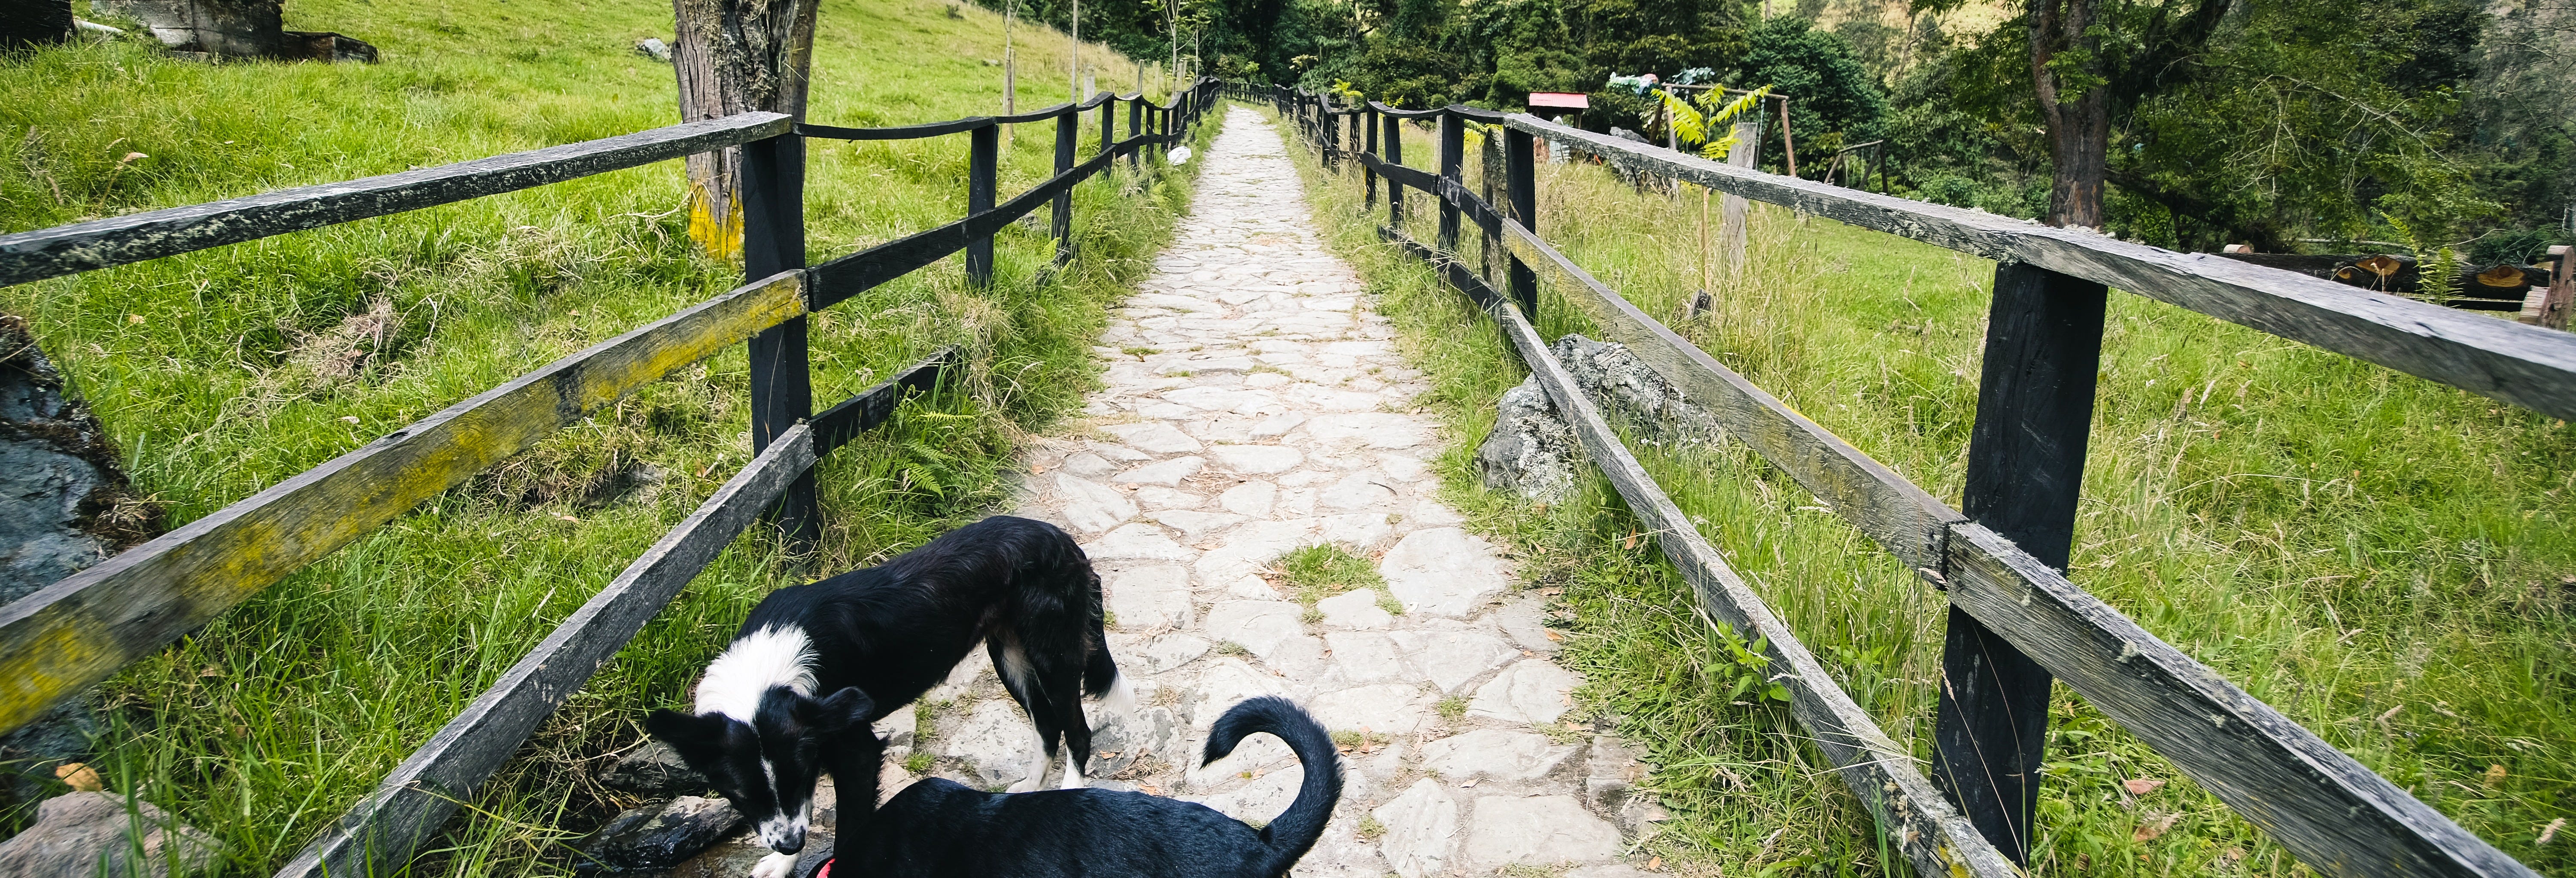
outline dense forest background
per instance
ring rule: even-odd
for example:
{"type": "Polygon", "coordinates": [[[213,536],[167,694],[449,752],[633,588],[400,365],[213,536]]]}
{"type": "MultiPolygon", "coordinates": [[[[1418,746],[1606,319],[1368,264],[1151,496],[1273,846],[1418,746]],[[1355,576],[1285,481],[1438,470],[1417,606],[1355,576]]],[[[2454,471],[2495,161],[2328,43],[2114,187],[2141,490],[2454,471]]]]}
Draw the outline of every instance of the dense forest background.
{"type": "MultiPolygon", "coordinates": [[[[1353,91],[1406,108],[1458,103],[1517,110],[1531,91],[1588,92],[1593,103],[1583,127],[1636,129],[1659,139],[1650,98],[1607,87],[1612,76],[1708,69],[1723,84],[1787,93],[1802,176],[1815,177],[1838,147],[1885,138],[1888,180],[1897,194],[2026,218],[2051,216],[2052,148],[2033,73],[2043,70],[2062,105],[2091,94],[2106,121],[2099,219],[2103,232],[2178,249],[2212,251],[2232,242],[2271,252],[2456,252],[2473,262],[2526,261],[2576,234],[2576,0],[2090,0],[2090,16],[2044,64],[2034,64],[2031,38],[2067,27],[2046,17],[2068,0],[2011,4],[1970,0],[1244,0],[1096,0],[1081,7],[1083,32],[1141,58],[1171,57],[1223,76],[1353,91]]],[[[1070,22],[1073,0],[977,0],[1059,28],[1070,22]]],[[[1761,156],[1766,170],[1786,170],[1776,129],[1761,156]]]]}

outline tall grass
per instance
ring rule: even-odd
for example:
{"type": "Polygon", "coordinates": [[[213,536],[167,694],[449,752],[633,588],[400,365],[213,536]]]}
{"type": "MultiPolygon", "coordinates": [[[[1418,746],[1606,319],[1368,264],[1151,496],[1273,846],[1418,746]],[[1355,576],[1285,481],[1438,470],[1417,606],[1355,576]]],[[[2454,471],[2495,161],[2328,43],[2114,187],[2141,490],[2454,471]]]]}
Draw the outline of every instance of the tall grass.
{"type": "MultiPolygon", "coordinates": [[[[138,486],[176,523],[198,517],[460,399],[738,284],[741,269],[695,255],[683,234],[677,161],[545,188],[1,290],[0,307],[22,314],[105,422],[138,486]]],[[[137,793],[224,842],[223,872],[266,873],[292,854],[749,457],[744,349],[738,346],[601,412],[264,592],[102,687],[108,725],[98,760],[111,790],[137,793]]],[[[965,349],[966,381],[837,452],[819,471],[827,532],[819,559],[791,564],[757,533],[737,543],[539,732],[505,774],[475,794],[418,874],[560,874],[563,842],[629,802],[591,780],[602,760],[639,739],[642,712],[684,699],[683,686],[768,590],[881,558],[983,513],[1009,490],[1008,461],[1020,436],[1073,409],[1095,379],[1087,345],[1188,202],[1186,174],[1120,175],[1076,190],[1081,259],[1050,285],[1033,280],[1054,247],[1041,231],[1014,225],[1002,234],[995,286],[971,290],[952,259],[813,317],[816,400],[827,405],[946,344],[965,349]]],[[[637,0],[552,5],[482,0],[318,0],[294,4],[288,26],[355,33],[384,49],[382,65],[187,64],[132,43],[86,43],[0,59],[0,228],[17,230],[616,134],[676,122],[670,70],[631,51],[635,38],[669,35],[669,5],[637,0]]],[[[832,0],[823,7],[810,117],[842,125],[904,124],[998,111],[1000,38],[996,15],[922,0],[832,0]]],[[[965,141],[955,138],[897,143],[813,143],[806,188],[810,257],[819,260],[963,215],[965,141]]],[[[1001,188],[1013,192],[1052,173],[1051,125],[1005,150],[1001,188]]],[[[1023,28],[1019,57],[1040,72],[1068,52],[1063,38],[1023,28]]],[[[1022,106],[1044,103],[1046,77],[1024,70],[1022,106]]]]}
{"type": "MultiPolygon", "coordinates": [[[[2113,297],[2071,576],[2075,581],[2490,842],[2547,874],[2576,874],[2568,839],[2537,841],[2553,820],[2576,815],[2576,780],[2565,768],[2575,743],[2576,435],[2565,423],[2120,292],[2113,297]]],[[[1577,621],[1567,660],[1590,676],[1578,699],[1654,753],[1656,786],[1678,815],[1649,846],[1685,872],[1739,874],[1903,872],[1779,704],[1729,694],[1743,668],[1605,484],[1550,509],[1477,490],[1465,463],[1521,367],[1492,333],[1455,330],[1480,318],[1422,269],[1374,238],[1353,171],[1336,177],[1307,164],[1310,195],[1334,245],[1356,262],[1436,386],[1422,402],[1448,420],[1455,445],[1443,462],[1459,505],[1514,548],[1534,585],[1560,588],[1577,621]]],[[[1571,257],[1734,369],[1927,489],[1955,502],[1961,481],[1994,265],[1949,251],[1757,205],[1745,270],[1715,270],[1714,310],[1686,321],[1682,305],[1698,286],[1698,194],[1637,193],[1598,166],[1541,166],[1539,230],[1571,257]]],[[[1778,472],[1741,448],[1632,447],[1655,477],[1884,727],[1925,759],[1945,600],[1778,472]]],[[[2033,869],[2043,874],[2292,874],[2301,869],[2276,844],[2062,685],[2055,698],[2033,869]],[[2168,782],[2139,796],[2121,786],[2131,779],[2168,782]]],[[[1547,337],[1587,328],[1551,290],[1538,320],[1547,337]]],[[[1413,195],[1414,236],[1429,240],[1428,200],[1413,195]]],[[[1416,131],[1408,154],[1429,166],[1434,147],[1416,131]]]]}

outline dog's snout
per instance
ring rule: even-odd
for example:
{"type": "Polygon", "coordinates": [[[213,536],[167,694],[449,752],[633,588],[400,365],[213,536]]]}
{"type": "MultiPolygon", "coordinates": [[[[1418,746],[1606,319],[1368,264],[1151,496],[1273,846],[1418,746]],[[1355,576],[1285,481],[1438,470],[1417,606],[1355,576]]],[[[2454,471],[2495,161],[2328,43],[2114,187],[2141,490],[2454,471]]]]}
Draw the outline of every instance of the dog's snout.
{"type": "Polygon", "coordinates": [[[795,854],[801,851],[804,844],[804,834],[800,831],[791,834],[782,839],[771,844],[773,850],[782,854],[795,854]]]}
{"type": "Polygon", "coordinates": [[[782,819],[762,827],[761,840],[774,851],[781,854],[797,854],[804,845],[807,828],[801,820],[786,820],[782,819]]]}

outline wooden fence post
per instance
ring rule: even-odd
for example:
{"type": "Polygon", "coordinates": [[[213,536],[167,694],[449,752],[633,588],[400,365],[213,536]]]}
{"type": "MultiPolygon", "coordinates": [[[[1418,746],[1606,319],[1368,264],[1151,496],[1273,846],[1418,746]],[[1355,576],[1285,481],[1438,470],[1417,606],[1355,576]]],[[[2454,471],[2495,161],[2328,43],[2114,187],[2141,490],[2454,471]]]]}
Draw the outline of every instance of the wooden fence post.
{"type": "Polygon", "coordinates": [[[1480,165],[1479,196],[1494,211],[1479,219],[1481,276],[1490,288],[1501,289],[1505,286],[1504,267],[1508,260],[1503,248],[1500,225],[1502,216],[1510,208],[1496,195],[1504,180],[1502,143],[1494,131],[1487,131],[1480,137],[1479,160],[1480,165]]]}
{"type": "MultiPolygon", "coordinates": [[[[1364,130],[1364,152],[1369,155],[1382,157],[1379,146],[1379,134],[1376,110],[1372,107],[1365,107],[1358,118],[1364,130]]],[[[1373,210],[1376,206],[1378,185],[1375,171],[1363,163],[1364,175],[1364,190],[1363,213],[1373,210]]]]}
{"type": "MultiPolygon", "coordinates": [[[[1463,119],[1454,113],[1445,111],[1439,115],[1439,175],[1445,187],[1456,187],[1462,178],[1463,160],[1463,119]]],[[[1461,213],[1444,192],[1440,194],[1439,222],[1436,245],[1441,252],[1453,258],[1457,252],[1461,213]]]]}
{"type": "MultiPolygon", "coordinates": [[[[1071,237],[1072,213],[1072,194],[1069,188],[1052,199],[1051,233],[1057,243],[1055,262],[1059,266],[1068,263],[1074,256],[1074,245],[1071,237]]],[[[1069,108],[1057,116],[1054,170],[1059,175],[1071,170],[1074,166],[1078,137],[1077,125],[1080,111],[1069,108]]]]}
{"type": "Polygon", "coordinates": [[[1318,96],[1318,119],[1321,124],[1319,132],[1322,136],[1322,153],[1326,169],[1338,171],[1340,162],[1341,134],[1341,127],[1336,117],[1331,114],[1331,102],[1329,96],[1318,96]]]}
{"type": "MultiPolygon", "coordinates": [[[[1118,100],[1112,96],[1102,101],[1100,108],[1100,133],[1098,154],[1105,154],[1111,151],[1116,141],[1114,119],[1118,100]]],[[[1115,174],[1100,174],[1101,179],[1108,180],[1115,174]]]]}
{"type": "MultiPolygon", "coordinates": [[[[1744,197],[1730,192],[1721,197],[1721,244],[1725,253],[1725,263],[1731,274],[1740,269],[1745,260],[1749,203],[1744,197]]],[[[1731,147],[1726,159],[1728,164],[1744,168],[1757,167],[1763,125],[1757,106],[1756,111],[1737,118],[1734,127],[1735,146],[1731,147]]]]}
{"type": "MultiPolygon", "coordinates": [[[[994,205],[996,190],[995,182],[1000,125],[994,124],[973,130],[970,134],[970,157],[966,214],[970,217],[990,211],[994,205]]],[[[968,283],[976,287],[989,286],[993,279],[994,239],[991,233],[971,238],[965,250],[965,265],[968,283]]]]}
{"type": "MultiPolygon", "coordinates": [[[[1536,233],[1535,163],[1536,159],[1536,139],[1531,133],[1509,128],[1505,133],[1506,197],[1511,218],[1530,231],[1536,233]]],[[[1535,323],[1537,317],[1537,283],[1534,271],[1516,258],[1506,258],[1510,268],[1509,293],[1520,305],[1526,317],[1535,323]]]]}
{"type": "MultiPolygon", "coordinates": [[[[1964,515],[2007,538],[2041,562],[2063,571],[2068,561],[2093,411],[2107,294],[2106,286],[2022,263],[2003,263],[1997,269],[1962,502],[1964,515]]],[[[2047,732],[2052,673],[1955,605],[1949,614],[1935,726],[1934,778],[1944,793],[2000,852],[2027,865],[2047,732]]]]}
{"type": "MultiPolygon", "coordinates": [[[[803,139],[790,133],[743,146],[742,214],[746,281],[806,267],[802,192],[804,156],[803,139]]],[[[800,316],[755,334],[748,347],[753,451],[760,454],[784,433],[813,415],[806,318],[800,316]]],[[[810,470],[796,478],[768,513],[768,519],[780,530],[789,553],[800,556],[812,554],[820,533],[814,475],[810,470]]]]}
{"type": "MultiPolygon", "coordinates": [[[[1127,135],[1131,139],[1141,136],[1143,130],[1143,112],[1145,101],[1140,92],[1137,98],[1128,103],[1127,135]]],[[[1141,149],[1129,152],[1127,157],[1131,173],[1141,173],[1141,149]]]]}
{"type": "MultiPolygon", "coordinates": [[[[1382,160],[1391,165],[1402,165],[1402,118],[1388,113],[1382,117],[1384,136],[1382,143],[1382,160]]],[[[1404,225],[1404,185],[1391,176],[1386,179],[1387,191],[1388,223],[1391,228],[1401,230],[1404,225]]]]}

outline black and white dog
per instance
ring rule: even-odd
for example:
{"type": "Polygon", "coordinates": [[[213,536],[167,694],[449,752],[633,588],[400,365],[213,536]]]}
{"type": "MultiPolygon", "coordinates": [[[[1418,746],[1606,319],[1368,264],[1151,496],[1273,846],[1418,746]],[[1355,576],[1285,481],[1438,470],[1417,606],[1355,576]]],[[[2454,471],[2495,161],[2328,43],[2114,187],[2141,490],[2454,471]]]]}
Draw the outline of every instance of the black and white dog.
{"type": "Polygon", "coordinates": [[[986,793],[940,778],[927,778],[910,786],[868,815],[854,805],[845,810],[835,851],[808,878],[1072,878],[1079,876],[1132,876],[1142,878],[1280,878],[1317,842],[1338,800],[1343,780],[1335,746],[1321,725],[1285,698],[1259,697],[1235,705],[1215,723],[1204,752],[1205,763],[1225,757],[1248,735],[1264,731],[1282,738],[1301,761],[1305,772],[1298,793],[1285,812],[1259,830],[1206,806],[1142,793],[1097,789],[1061,790],[1013,794],[986,793]]]}
{"type": "Polygon", "coordinates": [[[647,719],[648,732],[667,743],[757,827],[761,841],[773,851],[752,873],[757,878],[777,878],[792,868],[808,827],[812,794],[820,772],[830,770],[841,806],[859,810],[875,803],[881,748],[870,725],[939,683],[982,640],[1007,690],[1032,718],[1039,746],[1029,776],[1013,789],[1038,789],[1059,745],[1068,755],[1063,787],[1080,788],[1092,741],[1081,698],[1106,695],[1105,708],[1128,710],[1128,687],[1105,647],[1101,582],[1073,538],[1052,524],[1012,517],[994,517],[954,530],[888,563],[773,592],[754,608],[729,647],[709,665],[696,690],[695,713],[656,709],[647,719]]]}

